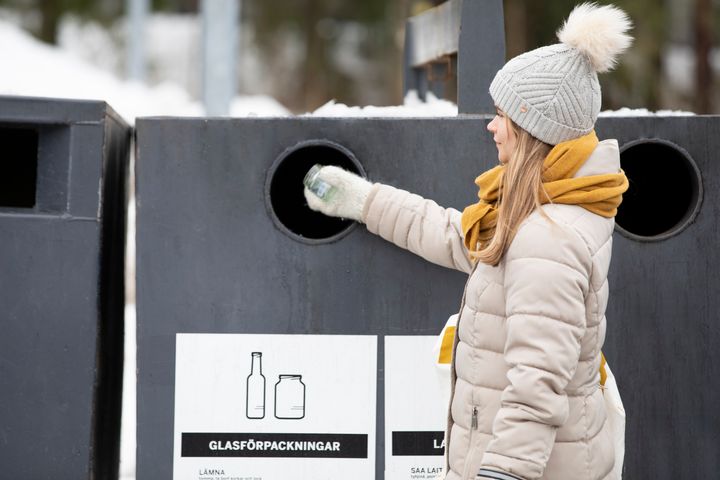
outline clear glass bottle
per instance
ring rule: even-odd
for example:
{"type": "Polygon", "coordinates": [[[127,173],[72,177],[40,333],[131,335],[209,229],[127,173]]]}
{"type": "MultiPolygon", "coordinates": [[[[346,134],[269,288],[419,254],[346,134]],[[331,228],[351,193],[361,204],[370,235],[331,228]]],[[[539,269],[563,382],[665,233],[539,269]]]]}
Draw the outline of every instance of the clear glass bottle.
{"type": "Polygon", "coordinates": [[[275,386],[275,417],[279,419],[302,419],[305,415],[305,385],[301,380],[303,376],[294,374],[279,375],[279,380],[275,386]]]}
{"type": "Polygon", "coordinates": [[[265,391],[266,383],[265,378],[262,374],[262,352],[252,352],[251,357],[251,374],[247,377],[246,388],[246,415],[248,419],[262,419],[265,415],[265,391]]]}
{"type": "Polygon", "coordinates": [[[332,197],[336,189],[335,187],[319,178],[319,172],[323,165],[315,164],[306,174],[303,181],[304,185],[318,197],[325,202],[329,201],[332,197]]]}

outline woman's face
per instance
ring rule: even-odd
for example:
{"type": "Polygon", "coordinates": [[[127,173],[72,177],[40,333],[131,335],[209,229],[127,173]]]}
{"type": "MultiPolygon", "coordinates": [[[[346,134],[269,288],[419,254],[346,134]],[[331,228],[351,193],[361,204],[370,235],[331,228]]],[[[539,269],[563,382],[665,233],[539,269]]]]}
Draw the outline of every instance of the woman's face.
{"type": "Polygon", "coordinates": [[[506,164],[509,160],[516,144],[516,137],[509,125],[508,120],[500,109],[496,107],[496,114],[492,121],[488,124],[487,128],[493,135],[493,139],[498,150],[498,158],[501,164],[506,164]]]}

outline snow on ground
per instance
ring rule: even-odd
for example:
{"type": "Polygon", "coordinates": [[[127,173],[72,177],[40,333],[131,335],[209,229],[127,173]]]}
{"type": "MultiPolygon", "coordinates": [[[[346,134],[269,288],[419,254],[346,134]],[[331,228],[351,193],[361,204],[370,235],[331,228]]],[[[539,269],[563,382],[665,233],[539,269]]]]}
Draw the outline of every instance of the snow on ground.
{"type": "MultiPolygon", "coordinates": [[[[38,41],[14,25],[0,19],[0,63],[3,67],[3,72],[0,76],[0,94],[45,97],[104,100],[132,125],[136,117],[161,115],[180,116],[201,116],[205,113],[202,104],[189,96],[187,92],[177,85],[169,82],[153,87],[134,82],[123,81],[103,69],[93,66],[70,53],[38,41]]],[[[287,109],[271,97],[263,96],[238,96],[232,101],[230,116],[260,115],[267,116],[285,116],[291,114],[287,109]]]]}
{"type": "Polygon", "coordinates": [[[124,355],[123,395],[120,458],[120,480],[134,480],[136,471],[136,389],[136,309],[134,304],[127,304],[125,310],[125,332],[124,355]]]}

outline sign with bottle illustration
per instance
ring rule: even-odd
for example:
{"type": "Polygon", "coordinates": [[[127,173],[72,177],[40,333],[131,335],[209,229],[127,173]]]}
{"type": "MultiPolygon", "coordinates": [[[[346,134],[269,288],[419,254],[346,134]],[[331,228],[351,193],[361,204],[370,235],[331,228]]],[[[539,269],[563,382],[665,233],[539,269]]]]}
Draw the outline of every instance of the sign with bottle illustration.
{"type": "Polygon", "coordinates": [[[375,477],[376,370],[377,340],[374,336],[313,335],[208,334],[178,334],[176,338],[174,453],[174,480],[269,480],[290,478],[311,480],[339,478],[365,480],[375,477]]]}
{"type": "Polygon", "coordinates": [[[439,366],[433,350],[438,340],[438,336],[385,336],[384,340],[385,382],[385,480],[431,480],[444,478],[444,435],[450,391],[450,374],[448,366],[439,366]]]}

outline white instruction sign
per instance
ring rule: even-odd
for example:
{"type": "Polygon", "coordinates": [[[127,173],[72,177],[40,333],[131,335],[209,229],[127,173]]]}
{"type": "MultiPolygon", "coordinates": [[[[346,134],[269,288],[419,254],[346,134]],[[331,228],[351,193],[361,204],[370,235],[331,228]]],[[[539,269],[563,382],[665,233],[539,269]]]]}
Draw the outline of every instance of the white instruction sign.
{"type": "Polygon", "coordinates": [[[373,479],[375,472],[375,451],[377,340],[374,336],[315,335],[204,334],[178,334],[176,338],[176,356],[174,430],[174,480],[272,480],[373,479]]]}
{"type": "Polygon", "coordinates": [[[384,340],[385,372],[385,480],[423,480],[444,478],[444,439],[450,390],[450,375],[448,366],[438,366],[433,348],[438,336],[386,336],[384,340]]]}

